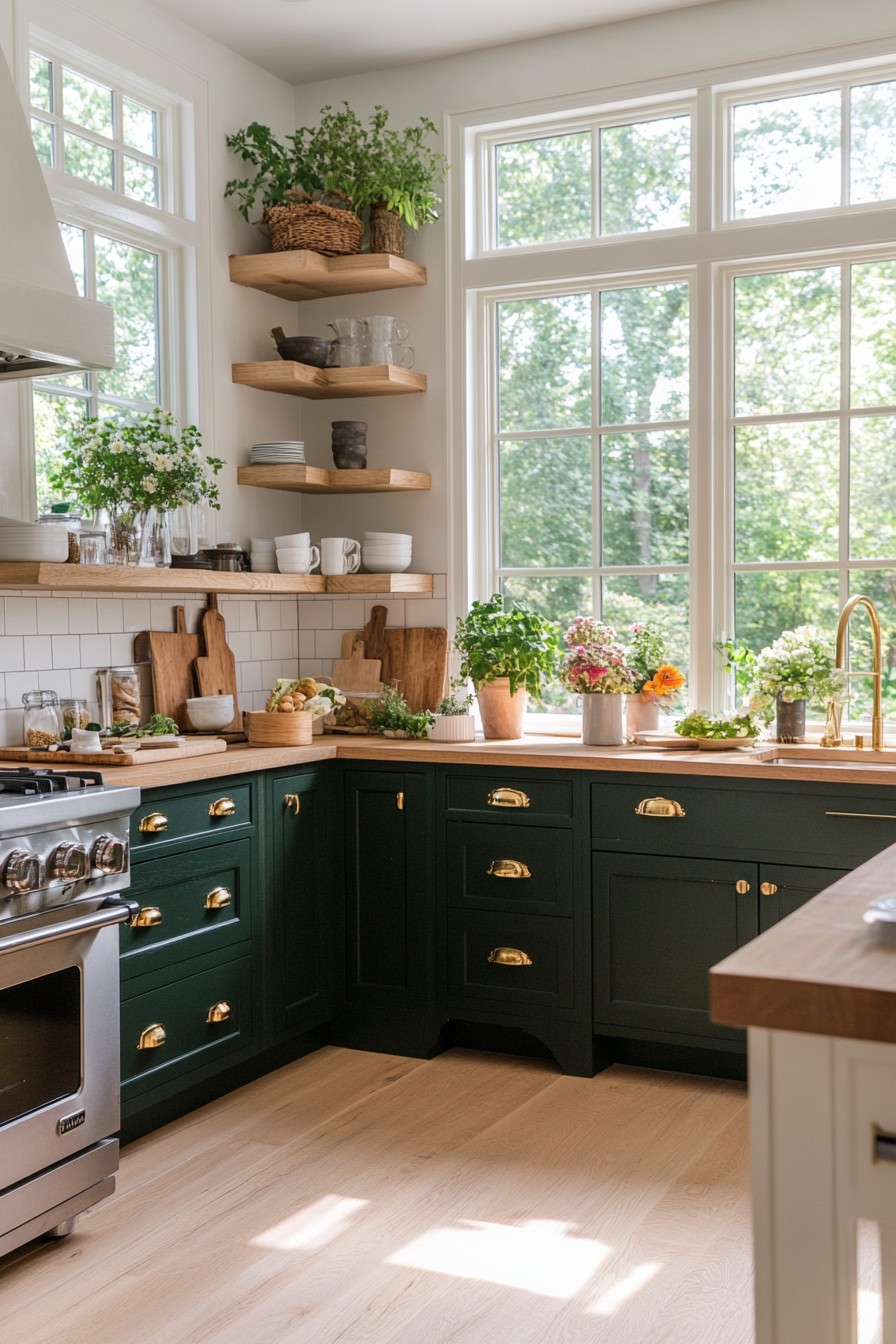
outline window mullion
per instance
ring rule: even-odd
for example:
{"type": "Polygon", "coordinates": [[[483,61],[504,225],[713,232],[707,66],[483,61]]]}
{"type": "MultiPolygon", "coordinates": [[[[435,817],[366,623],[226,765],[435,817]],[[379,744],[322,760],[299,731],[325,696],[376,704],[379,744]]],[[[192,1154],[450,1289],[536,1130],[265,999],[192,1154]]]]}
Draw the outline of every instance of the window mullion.
{"type": "Polygon", "coordinates": [[[600,570],[603,558],[602,550],[602,438],[599,429],[602,419],[601,376],[601,339],[602,317],[601,291],[596,288],[592,291],[592,424],[591,439],[592,485],[592,609],[593,615],[603,617],[603,588],[600,570]]]}
{"type": "Polygon", "coordinates": [[[839,500],[839,598],[841,610],[849,598],[849,573],[846,566],[850,556],[850,423],[848,413],[850,401],[851,363],[850,358],[851,336],[851,264],[846,262],[841,265],[840,303],[841,307],[840,385],[839,500]]]}

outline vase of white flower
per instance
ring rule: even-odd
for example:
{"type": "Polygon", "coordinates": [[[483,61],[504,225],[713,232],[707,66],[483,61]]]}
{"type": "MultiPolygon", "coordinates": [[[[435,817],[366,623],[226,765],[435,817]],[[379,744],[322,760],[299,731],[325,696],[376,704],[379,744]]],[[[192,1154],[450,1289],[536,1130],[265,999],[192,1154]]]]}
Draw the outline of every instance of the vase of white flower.
{"type": "Polygon", "coordinates": [[[107,534],[106,560],[109,565],[124,567],[140,565],[142,550],[142,531],[137,510],[126,504],[124,505],[111,505],[107,511],[109,520],[107,534]]]}
{"type": "Polygon", "coordinates": [[[152,509],[140,515],[141,531],[140,565],[152,567],[171,567],[171,539],[169,515],[167,511],[152,509]]]}

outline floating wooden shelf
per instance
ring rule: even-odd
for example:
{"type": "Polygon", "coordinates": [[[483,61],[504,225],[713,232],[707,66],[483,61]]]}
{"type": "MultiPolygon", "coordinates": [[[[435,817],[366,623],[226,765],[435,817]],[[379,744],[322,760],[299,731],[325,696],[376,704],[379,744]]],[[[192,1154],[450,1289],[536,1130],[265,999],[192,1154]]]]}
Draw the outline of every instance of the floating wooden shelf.
{"type": "Polygon", "coordinates": [[[433,575],[399,574],[333,576],[219,572],[206,570],[75,565],[40,562],[0,563],[0,587],[10,588],[33,587],[56,589],[135,592],[158,591],[243,594],[248,596],[326,593],[427,593],[433,590],[433,575]]]}
{"type": "Polygon", "coordinates": [[[328,469],[304,465],[249,465],[238,468],[238,484],[309,494],[350,494],[431,490],[431,478],[430,474],[399,469],[360,469],[348,470],[328,469]]]}
{"type": "Polygon", "coordinates": [[[390,395],[426,392],[427,376],[393,365],[366,366],[358,368],[339,368],[319,369],[292,361],[278,360],[236,364],[232,365],[232,382],[261,390],[278,392],[313,399],[325,399],[390,395]]]}
{"type": "Polygon", "coordinates": [[[297,250],[230,257],[230,277],[233,282],[290,300],[297,301],[427,285],[427,273],[425,268],[405,259],[385,254],[368,254],[329,258],[310,251],[297,250]]]}

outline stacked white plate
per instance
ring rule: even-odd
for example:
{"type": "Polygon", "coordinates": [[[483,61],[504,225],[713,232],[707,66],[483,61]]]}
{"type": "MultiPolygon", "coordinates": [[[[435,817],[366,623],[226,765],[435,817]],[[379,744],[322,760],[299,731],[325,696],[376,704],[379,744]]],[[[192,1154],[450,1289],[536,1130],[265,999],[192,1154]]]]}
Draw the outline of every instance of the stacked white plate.
{"type": "Polygon", "coordinates": [[[250,538],[251,571],[258,573],[278,573],[278,568],[275,543],[273,539],[250,538]]]}
{"type": "Polygon", "coordinates": [[[0,527],[0,562],[32,562],[39,561],[64,563],[69,559],[68,532],[64,526],[21,523],[8,523],[0,527]]]}
{"type": "Polygon", "coordinates": [[[376,532],[365,532],[362,542],[362,562],[366,570],[371,573],[398,573],[406,571],[410,567],[412,556],[412,536],[408,534],[399,534],[376,532]]]}
{"type": "Polygon", "coordinates": [[[253,445],[251,451],[251,464],[256,465],[264,464],[271,465],[305,464],[304,443],[301,441],[275,441],[277,442],[262,443],[253,445]]]}

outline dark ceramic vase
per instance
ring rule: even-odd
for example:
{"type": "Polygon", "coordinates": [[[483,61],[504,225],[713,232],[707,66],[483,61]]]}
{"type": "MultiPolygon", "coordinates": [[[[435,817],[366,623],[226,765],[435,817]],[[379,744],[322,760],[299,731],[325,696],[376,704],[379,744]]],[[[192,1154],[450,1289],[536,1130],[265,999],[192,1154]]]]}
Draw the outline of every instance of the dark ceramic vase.
{"type": "Polygon", "coordinates": [[[806,723],[806,699],[801,699],[790,702],[783,700],[779,691],[776,700],[776,740],[780,743],[799,743],[805,741],[806,723]]]}
{"type": "Polygon", "coordinates": [[[366,422],[354,421],[336,421],[331,423],[332,433],[332,452],[336,469],[366,469],[367,465],[366,422]]]}

